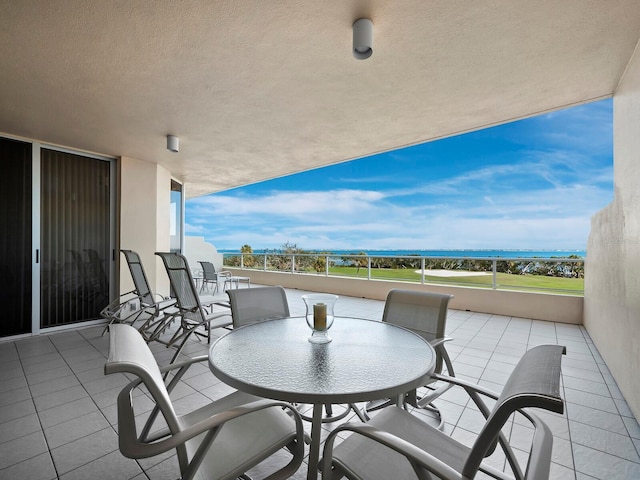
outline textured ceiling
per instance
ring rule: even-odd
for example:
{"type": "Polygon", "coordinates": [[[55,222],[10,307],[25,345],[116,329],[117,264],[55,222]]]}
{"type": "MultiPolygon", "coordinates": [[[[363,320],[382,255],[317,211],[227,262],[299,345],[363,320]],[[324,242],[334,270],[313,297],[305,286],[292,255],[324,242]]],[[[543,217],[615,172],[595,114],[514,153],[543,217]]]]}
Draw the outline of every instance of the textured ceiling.
{"type": "Polygon", "coordinates": [[[488,126],[612,95],[640,38],[640,7],[637,0],[444,1],[440,0],[358,1],[341,0],[240,2],[236,0],[129,1],[125,0],[0,0],[0,132],[113,156],[124,156],[160,163],[185,182],[190,196],[213,192],[488,126]],[[351,24],[359,17],[370,17],[374,24],[374,54],[369,60],[356,61],[351,54],[351,24]],[[182,149],[176,155],[166,151],[165,134],[179,135],[182,149]]]}

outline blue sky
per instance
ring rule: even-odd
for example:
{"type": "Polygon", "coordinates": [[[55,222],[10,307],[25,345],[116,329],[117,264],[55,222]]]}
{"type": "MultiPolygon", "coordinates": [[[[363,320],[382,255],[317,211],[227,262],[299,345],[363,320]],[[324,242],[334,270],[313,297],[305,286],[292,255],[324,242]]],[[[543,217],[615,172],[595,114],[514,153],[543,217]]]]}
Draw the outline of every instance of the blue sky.
{"type": "Polygon", "coordinates": [[[288,241],[304,249],[334,249],[365,250],[388,249],[533,249],[585,250],[592,215],[613,200],[612,100],[604,100],[483,130],[397,150],[218,193],[187,200],[185,218],[186,235],[202,236],[219,249],[238,249],[246,243],[255,249],[278,248],[288,241]]]}

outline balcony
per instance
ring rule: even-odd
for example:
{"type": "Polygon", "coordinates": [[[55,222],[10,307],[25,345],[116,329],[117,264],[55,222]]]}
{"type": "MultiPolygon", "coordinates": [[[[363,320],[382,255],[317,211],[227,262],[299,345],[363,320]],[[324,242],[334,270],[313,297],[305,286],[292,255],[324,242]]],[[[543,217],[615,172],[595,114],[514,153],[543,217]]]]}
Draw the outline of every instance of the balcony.
{"type": "MultiPolygon", "coordinates": [[[[294,4],[276,10],[270,3],[206,2],[155,2],[152,16],[146,8],[133,8],[126,2],[92,2],[92,8],[80,9],[72,2],[7,2],[0,37],[9,48],[3,50],[3,101],[0,116],[1,135],[82,153],[89,152],[116,159],[119,190],[112,198],[117,213],[115,247],[147,252],[170,248],[168,239],[171,178],[184,182],[186,197],[218,191],[510,121],[598,99],[614,97],[614,201],[593,217],[589,240],[583,316],[580,302],[578,317],[606,359],[635,413],[640,414],[639,295],[640,222],[635,221],[640,210],[637,127],[640,116],[640,10],[633,0],[610,2],[427,2],[412,0],[401,8],[387,9],[384,2],[364,2],[361,10],[351,8],[349,2],[294,4]],[[376,54],[369,62],[354,62],[350,50],[350,28],[357,15],[372,16],[376,27],[376,54]],[[165,134],[185,135],[182,155],[165,151],[165,134]]],[[[509,305],[510,309],[496,313],[505,317],[528,318],[534,304],[551,317],[559,311],[548,302],[509,304],[499,292],[489,290],[464,302],[460,293],[451,308],[485,313],[493,306],[509,305]]],[[[72,348],[77,340],[70,334],[19,342],[23,351],[1,345],[6,363],[37,356],[39,345],[61,356],[67,349],[57,349],[53,341],[72,348]]],[[[20,401],[18,389],[30,385],[19,361],[2,374],[2,405],[20,401]]],[[[169,289],[164,272],[148,261],[151,282],[157,292],[169,289]]],[[[2,425],[37,411],[29,399],[30,411],[12,418],[2,406],[2,425]]],[[[84,329],[74,334],[93,351],[93,340],[84,329]]],[[[3,453],[0,468],[16,464],[3,453]]],[[[391,284],[378,281],[378,295],[391,284]]],[[[76,371],[63,359],[69,375],[76,371]]],[[[37,225],[41,213],[27,223],[37,225]]]]}
{"type": "MultiPolygon", "coordinates": [[[[0,478],[63,479],[107,478],[153,480],[179,477],[175,456],[168,454],[140,461],[126,459],[119,453],[117,442],[116,396],[129,379],[120,374],[104,376],[103,368],[108,348],[108,335],[101,336],[102,327],[96,326],[0,344],[0,357],[5,367],[0,375],[0,478]]],[[[625,479],[640,478],[640,427],[583,326],[450,309],[447,324],[447,335],[455,339],[447,345],[458,375],[496,390],[500,389],[520,356],[530,347],[544,343],[562,344],[568,348],[562,367],[562,394],[566,401],[565,415],[541,414],[554,433],[553,460],[550,479],[625,479]]],[[[216,379],[205,366],[199,365],[189,371],[172,396],[177,408],[193,408],[229,392],[230,388],[216,379]]],[[[436,402],[445,416],[447,432],[464,442],[470,442],[478,430],[479,412],[467,404],[466,399],[453,390],[436,402]]],[[[336,314],[381,319],[384,301],[342,296],[336,305],[336,314]]],[[[531,431],[516,421],[507,433],[516,449],[527,448],[531,431]]],[[[303,291],[288,289],[287,294],[293,316],[304,314],[303,291]]],[[[194,340],[185,348],[185,354],[191,356],[206,354],[208,349],[205,343],[194,340]]],[[[151,344],[160,364],[168,363],[173,352],[158,344],[151,344]]],[[[265,477],[259,468],[249,473],[256,479],[265,477]]],[[[494,454],[495,464],[503,468],[504,459],[494,454]]],[[[294,478],[305,479],[306,464],[294,478]]]]}

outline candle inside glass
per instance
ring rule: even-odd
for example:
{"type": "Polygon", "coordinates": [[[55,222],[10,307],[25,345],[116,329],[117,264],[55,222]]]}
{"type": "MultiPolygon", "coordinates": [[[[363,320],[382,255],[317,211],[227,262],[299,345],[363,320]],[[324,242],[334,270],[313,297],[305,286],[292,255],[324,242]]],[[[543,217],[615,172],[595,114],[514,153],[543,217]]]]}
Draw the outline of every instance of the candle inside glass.
{"type": "Polygon", "coordinates": [[[326,304],[322,303],[318,303],[313,305],[314,320],[314,329],[319,330],[326,330],[326,317],[327,309],[326,304]]]}

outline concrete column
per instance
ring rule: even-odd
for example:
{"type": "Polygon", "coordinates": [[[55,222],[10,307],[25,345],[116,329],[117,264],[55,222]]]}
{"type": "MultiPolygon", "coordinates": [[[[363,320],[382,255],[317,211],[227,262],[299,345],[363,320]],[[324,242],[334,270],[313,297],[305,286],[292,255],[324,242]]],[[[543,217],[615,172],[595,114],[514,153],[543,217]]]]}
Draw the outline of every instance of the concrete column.
{"type": "MultiPolygon", "coordinates": [[[[157,251],[169,251],[170,245],[170,216],[169,218],[171,176],[169,171],[157,164],[125,157],[121,157],[120,174],[120,248],[136,251],[141,257],[152,291],[167,296],[169,292],[169,282],[160,258],[153,254],[157,251]]],[[[120,288],[122,294],[133,289],[130,272],[121,254],[120,288]]]]}

